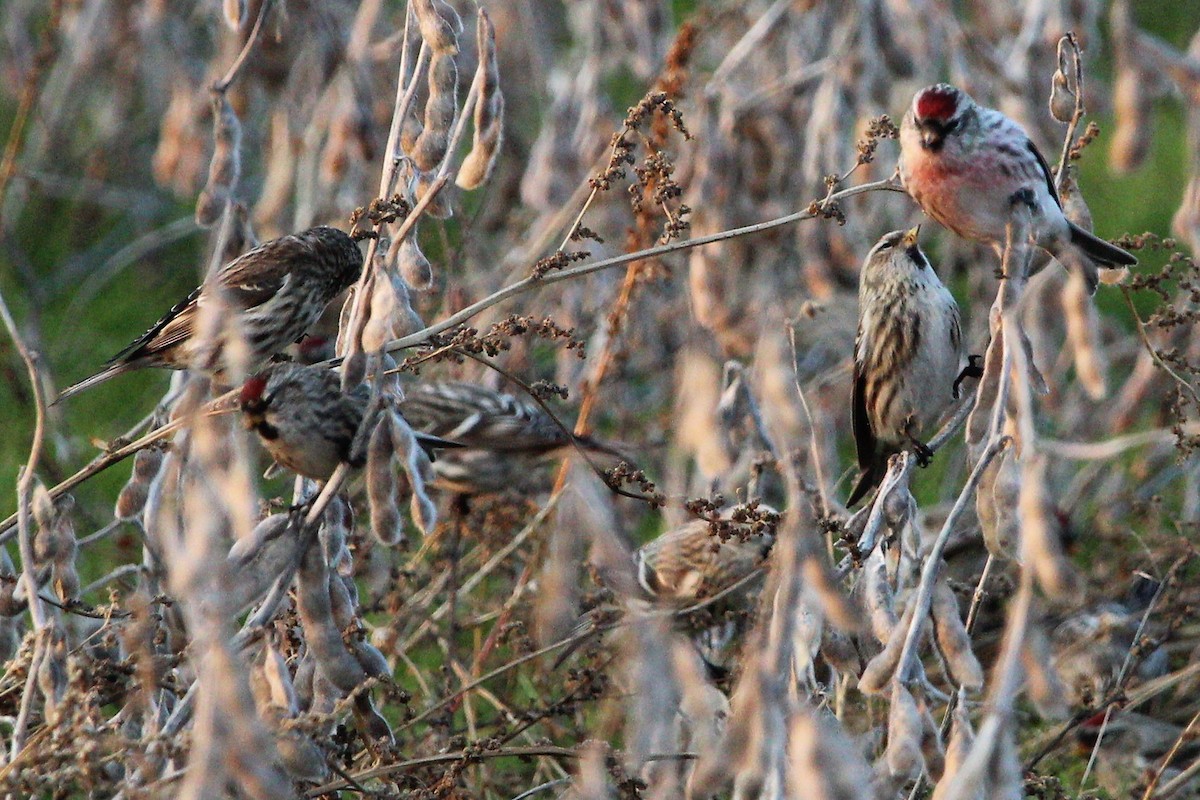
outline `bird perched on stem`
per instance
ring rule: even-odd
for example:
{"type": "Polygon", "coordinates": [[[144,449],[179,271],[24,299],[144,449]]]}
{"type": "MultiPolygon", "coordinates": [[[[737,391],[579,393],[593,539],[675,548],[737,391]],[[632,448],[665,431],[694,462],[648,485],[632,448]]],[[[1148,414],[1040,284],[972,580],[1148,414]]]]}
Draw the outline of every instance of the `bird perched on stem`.
{"type": "Polygon", "coordinates": [[[852,405],[853,428],[861,476],[846,504],[853,506],[883,479],[889,456],[907,448],[915,451],[922,465],[933,455],[917,437],[929,431],[956,396],[962,377],[982,375],[974,356],[964,369],[959,307],[918,246],[918,227],[905,232],[894,231],[883,236],[866,257],[860,277],[858,333],[855,341],[852,405]]]}
{"type": "Polygon", "coordinates": [[[1137,260],[1126,251],[1099,238],[1067,219],[1048,164],[1021,126],[997,110],[982,107],[960,89],[947,84],[937,84],[918,91],[901,124],[899,173],[904,187],[927,214],[961,237],[1003,247],[1015,204],[1027,205],[1032,217],[1032,236],[1038,245],[1070,269],[1081,269],[1091,292],[1098,284],[1098,266],[1134,265],[1137,260]]]}
{"type": "Polygon", "coordinates": [[[123,373],[146,367],[178,369],[196,368],[220,377],[225,367],[226,347],[239,336],[248,348],[247,368],[254,368],[301,337],[333,299],[357,280],[363,267],[363,256],[351,236],[336,228],[321,226],[266,242],[223,266],[219,271],[170,310],[153,327],[110,360],[104,370],[62,391],[56,402],[123,373]],[[212,302],[215,294],[226,304],[227,319],[212,342],[205,343],[197,328],[203,307],[212,302]]]}
{"type": "MultiPolygon", "coordinates": [[[[318,480],[328,479],[340,463],[345,462],[356,468],[365,464],[370,431],[361,430],[370,405],[370,389],[363,383],[350,392],[342,391],[339,373],[320,366],[301,366],[286,362],[272,366],[247,380],[239,392],[239,403],[245,426],[256,433],[265,448],[277,464],[298,474],[318,480]]],[[[415,433],[416,443],[431,456],[434,450],[460,446],[439,437],[415,433]]]]}

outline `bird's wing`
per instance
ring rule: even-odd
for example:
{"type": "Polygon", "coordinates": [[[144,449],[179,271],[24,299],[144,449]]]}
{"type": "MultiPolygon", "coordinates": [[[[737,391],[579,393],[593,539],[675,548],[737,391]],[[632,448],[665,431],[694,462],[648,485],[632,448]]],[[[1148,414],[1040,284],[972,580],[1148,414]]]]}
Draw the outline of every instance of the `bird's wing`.
{"type": "Polygon", "coordinates": [[[221,287],[228,302],[237,309],[243,310],[259,306],[279,293],[296,270],[302,270],[314,257],[311,248],[297,236],[289,235],[267,242],[237,258],[222,268],[216,277],[216,283],[221,287]]]}
{"type": "Polygon", "coordinates": [[[1038,149],[1031,139],[1027,139],[1026,142],[1027,149],[1034,155],[1039,165],[1046,183],[1050,195],[1061,208],[1062,203],[1055,186],[1054,175],[1045,158],[1038,149]]]}
{"type": "Polygon", "coordinates": [[[138,360],[156,355],[172,348],[188,338],[193,330],[202,287],[198,287],[185,298],[174,306],[148,330],[129,345],[111,358],[107,363],[125,362],[138,360]]]}
{"type": "Polygon", "coordinates": [[[854,374],[852,397],[852,425],[859,465],[865,469],[874,462],[877,456],[877,439],[870,423],[867,407],[866,390],[866,378],[864,372],[866,353],[859,353],[859,346],[862,339],[862,332],[860,328],[855,347],[854,374]]]}

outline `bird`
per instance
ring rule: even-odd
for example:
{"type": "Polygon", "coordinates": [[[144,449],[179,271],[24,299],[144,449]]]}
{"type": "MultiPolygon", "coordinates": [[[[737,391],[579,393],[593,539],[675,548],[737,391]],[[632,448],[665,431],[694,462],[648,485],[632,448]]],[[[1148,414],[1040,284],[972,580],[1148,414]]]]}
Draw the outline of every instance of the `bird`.
{"type": "Polygon", "coordinates": [[[931,428],[956,396],[961,378],[983,374],[974,355],[964,368],[960,314],[956,301],[938,277],[918,244],[919,226],[907,231],[892,231],[881,238],[865,258],[860,278],[858,327],[854,350],[852,425],[861,475],[846,504],[851,507],[882,481],[890,455],[912,448],[923,465],[933,455],[917,437],[931,428]]]}
{"type": "Polygon", "coordinates": [[[405,384],[403,400],[397,406],[415,430],[455,441],[462,448],[433,463],[440,487],[461,494],[481,494],[502,491],[509,487],[529,486],[539,458],[574,444],[584,449],[624,458],[620,452],[590,436],[573,434],[538,405],[473,383],[454,381],[422,381],[405,384]]]}
{"type": "MultiPolygon", "coordinates": [[[[769,527],[761,531],[750,530],[732,534],[724,540],[714,533],[712,524],[707,520],[693,520],[669,530],[639,548],[634,554],[635,573],[639,585],[649,597],[660,603],[687,604],[729,588],[752,573],[767,557],[774,542],[774,536],[769,527]]],[[[738,601],[746,600],[750,592],[735,593],[738,601]]]]}
{"type": "MultiPolygon", "coordinates": [[[[245,427],[255,432],[265,448],[278,465],[305,477],[320,480],[327,480],[343,461],[356,469],[366,462],[366,432],[359,433],[370,402],[370,388],[364,383],[347,392],[343,391],[339,373],[327,368],[283,362],[271,366],[246,380],[239,391],[238,402],[245,427]]],[[[458,447],[457,443],[439,437],[416,433],[417,444],[432,458],[436,450],[458,447]]]]}
{"type": "Polygon", "coordinates": [[[1098,266],[1135,265],[1137,260],[1130,253],[1095,236],[1067,219],[1049,165],[1020,124],[996,110],[978,105],[966,92],[949,84],[941,83],[918,90],[901,123],[899,170],[902,185],[927,215],[963,238],[993,244],[998,250],[1004,246],[1008,223],[1014,219],[1014,208],[1025,204],[1031,213],[1031,233],[1038,245],[1068,267],[1080,268],[1092,293],[1098,284],[1098,266]]]}
{"type": "Polygon", "coordinates": [[[141,336],[109,360],[103,370],[61,391],[55,403],[121,374],[141,368],[197,369],[221,379],[225,370],[225,349],[233,336],[242,336],[248,349],[247,369],[253,369],[303,336],[328,304],[360,278],[364,257],[352,237],[337,228],[320,226],[266,242],[222,266],[211,279],[195,289],[141,336]],[[231,324],[224,325],[208,347],[197,329],[203,308],[217,295],[226,305],[231,324]]]}

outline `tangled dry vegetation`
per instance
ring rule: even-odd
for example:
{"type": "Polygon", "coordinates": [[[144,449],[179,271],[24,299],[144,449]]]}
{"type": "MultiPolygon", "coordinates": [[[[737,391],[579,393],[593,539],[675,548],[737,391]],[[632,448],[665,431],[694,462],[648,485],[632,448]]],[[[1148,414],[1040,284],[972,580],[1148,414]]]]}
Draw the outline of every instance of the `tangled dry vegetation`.
{"type": "MultiPolygon", "coordinates": [[[[1009,3],[882,0],[702,3],[678,20],[667,2],[506,3],[255,0],[193,3],[8,0],[1,13],[10,130],[0,169],[9,406],[5,435],[33,441],[0,552],[0,786],[8,797],[785,797],[806,798],[1179,797],[1200,794],[1196,564],[1190,543],[1200,521],[1200,231],[1200,34],[1184,52],[1138,28],[1125,1],[1031,0],[1009,3]],[[399,438],[374,437],[364,478],[343,465],[325,485],[261,480],[262,452],[200,380],[177,375],[156,408],[116,380],[93,396],[120,397],[131,418],[109,420],[89,394],[49,409],[55,390],[110,355],[95,339],[128,339],[160,311],[128,296],[115,333],[65,326],[66,347],[47,339],[45,309],[64,297],[75,316],[121,275],[203,274],[171,246],[201,233],[213,267],[273,236],[321,223],[352,229],[365,240],[367,270],[345,304],[294,357],[336,361],[354,383],[369,375],[384,402],[403,393],[396,382],[454,378],[534,398],[582,438],[540,459],[483,451],[461,463],[483,489],[448,488],[399,438]],[[1121,235],[1143,265],[1108,277],[1095,303],[1063,269],[1042,266],[1016,223],[1003,259],[927,225],[940,274],[960,298],[971,352],[986,353],[986,370],[934,439],[931,469],[897,455],[873,504],[850,513],[849,400],[857,268],[873,241],[920,218],[894,181],[894,124],[917,87],[946,78],[1015,118],[1068,167],[1060,176],[1072,218],[1090,221],[1080,160],[1136,171],[1151,151],[1156,102],[1184,102],[1191,177],[1169,230],[1121,235]],[[129,481],[102,502],[87,487],[123,470],[129,481]],[[624,459],[582,445],[594,433],[624,459]]],[[[1094,208],[1179,201],[1161,196],[1092,199],[1094,208]]]]}

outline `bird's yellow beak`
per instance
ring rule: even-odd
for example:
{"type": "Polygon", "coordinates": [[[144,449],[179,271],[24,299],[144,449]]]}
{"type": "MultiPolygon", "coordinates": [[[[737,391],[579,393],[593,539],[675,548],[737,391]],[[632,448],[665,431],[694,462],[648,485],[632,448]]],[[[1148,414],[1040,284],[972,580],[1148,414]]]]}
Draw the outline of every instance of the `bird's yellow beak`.
{"type": "Polygon", "coordinates": [[[920,228],[919,223],[917,226],[907,231],[902,238],[902,242],[905,247],[909,247],[917,245],[920,228]]]}

